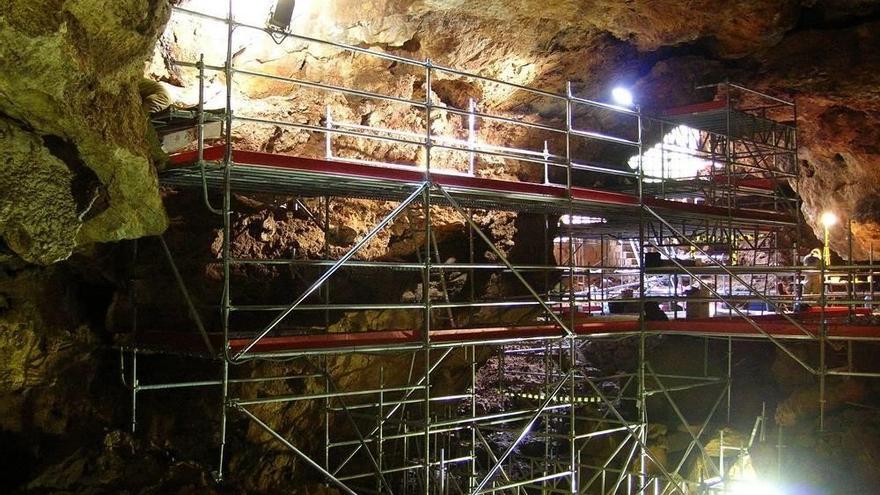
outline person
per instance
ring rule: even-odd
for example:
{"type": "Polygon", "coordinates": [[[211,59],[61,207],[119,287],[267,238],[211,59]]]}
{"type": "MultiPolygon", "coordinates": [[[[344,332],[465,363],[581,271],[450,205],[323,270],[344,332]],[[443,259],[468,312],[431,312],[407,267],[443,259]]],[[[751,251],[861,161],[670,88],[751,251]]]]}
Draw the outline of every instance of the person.
{"type": "Polygon", "coordinates": [[[790,289],[788,283],[781,279],[777,279],[776,291],[778,298],[779,296],[780,301],[775,304],[776,312],[783,312],[789,309],[789,305],[784,302],[785,300],[784,298],[793,294],[790,289]]]}
{"type": "MultiPolygon", "coordinates": [[[[820,292],[821,275],[817,270],[816,272],[808,273],[803,277],[797,287],[796,302],[794,306],[794,311],[799,312],[806,311],[811,306],[803,301],[804,295],[816,295],[820,292]]],[[[814,247],[807,255],[802,258],[802,262],[804,266],[812,269],[818,269],[822,260],[820,249],[814,247]]]]}
{"type": "Polygon", "coordinates": [[[660,307],[658,301],[645,301],[644,306],[645,320],[650,321],[667,321],[668,317],[665,313],[660,307]]]}
{"type": "Polygon", "coordinates": [[[168,92],[161,83],[145,77],[142,77],[138,85],[138,89],[144,110],[148,113],[153,114],[161,112],[167,109],[171,106],[172,101],[168,92]]]}
{"type": "MultiPolygon", "coordinates": [[[[710,303],[707,301],[700,301],[692,300],[686,302],[686,318],[708,318],[710,315],[710,303]]],[[[706,299],[710,297],[710,291],[702,286],[699,285],[689,287],[684,293],[687,298],[698,299],[696,298],[706,299]]]]}
{"type": "MultiPolygon", "coordinates": [[[[806,274],[804,281],[804,293],[812,295],[819,294],[821,281],[821,274],[817,271],[806,274]]],[[[814,247],[803,259],[803,265],[806,267],[818,270],[822,261],[822,257],[820,249],[814,247]]]]}

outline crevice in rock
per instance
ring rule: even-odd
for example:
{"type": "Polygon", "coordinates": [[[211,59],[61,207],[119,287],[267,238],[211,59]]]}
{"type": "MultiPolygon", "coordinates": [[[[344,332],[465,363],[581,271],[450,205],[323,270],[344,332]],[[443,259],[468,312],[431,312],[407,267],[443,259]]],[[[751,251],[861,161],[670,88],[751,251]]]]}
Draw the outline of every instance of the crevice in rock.
{"type": "Polygon", "coordinates": [[[90,283],[82,283],[79,288],[81,296],[80,301],[85,318],[92,329],[105,329],[106,325],[107,314],[117,287],[108,284],[90,283]]]}
{"type": "Polygon", "coordinates": [[[390,53],[393,52],[404,52],[415,53],[421,49],[421,43],[417,36],[414,36],[400,43],[366,42],[366,41],[356,44],[357,47],[368,49],[373,49],[377,48],[390,53]]]}
{"type": "Polygon", "coordinates": [[[63,162],[71,171],[74,175],[71,185],[71,192],[76,203],[76,214],[84,222],[98,215],[109,207],[109,193],[98,177],[83,161],[75,145],[56,135],[46,135],[41,137],[44,145],[51,154],[63,162]]]}
{"type": "Polygon", "coordinates": [[[853,213],[852,219],[857,222],[862,223],[876,223],[880,224],[880,195],[869,195],[861,198],[856,204],[853,213]]]}
{"type": "Polygon", "coordinates": [[[719,59],[713,51],[711,45],[717,42],[714,37],[702,37],[689,42],[671,46],[663,46],[647,54],[650,56],[645,59],[647,70],[642,70],[641,76],[646,75],[654,64],[659,61],[673,58],[684,57],[699,57],[724,63],[726,59],[719,59]]]}

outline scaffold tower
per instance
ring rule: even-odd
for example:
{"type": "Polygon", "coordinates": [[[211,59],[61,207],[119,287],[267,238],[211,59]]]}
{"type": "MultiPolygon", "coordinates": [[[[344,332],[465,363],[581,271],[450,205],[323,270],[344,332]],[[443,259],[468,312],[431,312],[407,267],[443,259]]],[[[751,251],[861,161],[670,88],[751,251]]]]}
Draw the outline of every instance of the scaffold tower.
{"type": "Polygon", "coordinates": [[[177,60],[177,68],[199,74],[200,104],[157,118],[156,126],[195,128],[197,148],[173,155],[159,179],[164,186],[199,191],[207,209],[221,219],[223,243],[216,262],[224,288],[210,315],[194,301],[169,244],[158,238],[193,325],[188,329],[140,328],[120,337],[122,376],[132,395],[132,430],[138,427],[138,401],[186,389],[217,397],[216,439],[215,477],[227,478],[228,430],[245,419],[294,455],[320,479],[346,493],[482,494],[486,493],[657,494],[727,493],[755,441],[765,439],[767,415],[758,415],[748,443],[725,443],[722,427],[731,420],[732,366],[738,341],[761,342],[777,348],[817,378],[822,411],[828,376],[876,376],[870,370],[828,369],[828,343],[853,344],[880,339],[880,328],[856,323],[859,316],[873,312],[873,266],[802,264],[795,103],[727,82],[704,88],[714,100],[653,114],[580,97],[572,82],[557,94],[422,61],[238,22],[231,3],[224,18],[175,6],[174,15],[226,27],[228,48],[225,61],[177,60]],[[297,209],[328,237],[336,200],[355,198],[385,203],[384,216],[343,252],[324,246],[322,259],[246,257],[233,252],[231,242],[240,193],[294,197],[297,209]],[[285,77],[235,67],[233,39],[244,31],[283,38],[283,42],[315,44],[405,66],[425,82],[422,96],[404,98],[292,75],[285,77]],[[423,115],[421,131],[377,127],[344,120],[327,106],[320,123],[263,118],[235,105],[232,86],[241,77],[413,108],[423,115]],[[552,103],[561,113],[541,120],[521,119],[483,108],[477,100],[460,109],[434,100],[433,81],[456,76],[517,91],[552,103]],[[514,263],[477,222],[488,211],[508,211],[540,218],[545,248],[530,264],[514,263]],[[369,278],[392,272],[408,272],[421,290],[408,300],[342,301],[334,285],[342,273],[369,278]],[[261,126],[295,129],[319,137],[323,157],[279,154],[237,146],[236,131],[261,126]],[[382,231],[403,217],[422,228],[415,260],[366,260],[359,255],[382,231]],[[301,292],[257,302],[236,284],[236,271],[265,266],[286,269],[303,282],[301,292]],[[343,139],[395,144],[420,149],[416,163],[384,163],[346,155],[337,144],[343,139]],[[675,455],[661,455],[651,446],[652,408],[658,405],[680,421],[688,441],[675,455]],[[467,226],[468,257],[445,258],[435,231],[438,208],[467,226]],[[656,342],[672,338],[698,349],[688,375],[660,368],[651,357],[656,342]],[[542,135],[534,150],[486,140],[477,130],[486,121],[542,135]],[[630,350],[629,367],[609,375],[586,364],[584,348],[630,350]],[[335,322],[343,315],[395,312],[407,328],[360,322],[341,332],[335,322]],[[480,173],[486,163],[499,161],[530,169],[533,182],[502,180],[480,173]],[[186,365],[165,372],[181,378],[161,383],[142,383],[144,368],[170,354],[186,365]],[[207,74],[221,75],[227,89],[224,109],[206,109],[204,90],[207,74]],[[508,281],[516,290],[494,296],[478,296],[472,280],[491,276],[508,281]],[[697,390],[706,395],[704,412],[681,410],[678,393],[697,390]],[[279,431],[277,417],[294,412],[313,415],[298,431],[279,431]],[[460,124],[457,135],[436,134],[431,124],[440,114],[460,124]],[[459,274],[468,274],[464,296],[450,297],[446,286],[459,274]],[[315,436],[315,427],[323,429],[323,446],[301,445],[296,439],[315,436]],[[487,407],[481,397],[490,390],[504,408],[487,407]],[[794,346],[813,345],[817,359],[796,350],[794,346]],[[189,375],[195,361],[211,374],[189,375]],[[344,368],[358,362],[356,378],[344,368]],[[213,140],[208,129],[221,129],[213,140]]]}

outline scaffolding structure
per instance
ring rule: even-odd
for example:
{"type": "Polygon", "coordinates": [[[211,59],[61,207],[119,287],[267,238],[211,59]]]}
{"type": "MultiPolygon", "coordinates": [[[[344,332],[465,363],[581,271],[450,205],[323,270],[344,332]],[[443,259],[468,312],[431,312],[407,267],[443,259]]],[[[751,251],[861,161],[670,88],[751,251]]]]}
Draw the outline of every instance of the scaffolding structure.
{"type": "Polygon", "coordinates": [[[716,100],[653,115],[580,97],[571,84],[560,95],[408,58],[238,22],[231,1],[225,17],[175,7],[175,14],[227,26],[226,62],[175,61],[179,68],[199,72],[199,107],[175,114],[194,119],[198,148],[175,156],[159,179],[167,186],[202,189],[206,206],[222,218],[222,292],[217,329],[205,321],[164,240],[159,239],[193,322],[193,331],[159,331],[137,327],[122,349],[122,374],[132,393],[132,429],[136,428],[139,395],[183,389],[219,389],[216,479],[225,478],[229,415],[246,418],[313,469],[316,477],[346,493],[654,493],[724,493],[735,481],[730,467],[745,462],[751,442],[765,438],[766,416],[758,416],[749,444],[707,446],[730,417],[734,340],[766,340],[818,377],[822,412],[828,375],[873,376],[872,371],[827,368],[828,342],[878,340],[880,328],[856,323],[867,312],[863,298],[873,294],[872,266],[804,266],[800,261],[796,105],[728,82],[715,86],[716,100]],[[287,42],[313,44],[406,67],[424,83],[423,97],[405,98],[296,77],[286,77],[235,67],[233,38],[241,31],[261,32],[287,42]],[[409,107],[422,114],[423,130],[391,129],[345,121],[328,106],[321,122],[271,119],[234,107],[234,82],[240,78],[259,79],[347,97],[409,107]],[[240,257],[232,253],[236,193],[290,196],[324,234],[324,259],[240,257]],[[473,99],[463,109],[437,102],[432,83],[460,77],[552,102],[560,115],[540,121],[485,110],[473,99]],[[508,211],[541,219],[544,250],[531,264],[513,263],[476,219],[493,211],[508,211]],[[335,274],[410,273],[420,293],[408,300],[337,301],[335,274]],[[236,131],[249,126],[267,126],[322,136],[324,156],[295,156],[236,148],[236,131]],[[307,284],[287,301],[251,302],[234,286],[235,270],[250,266],[286,267],[307,284]],[[334,203],[347,197],[383,202],[386,214],[341,254],[329,248],[334,203]],[[414,261],[367,260],[358,255],[384,230],[404,217],[421,229],[414,261]],[[171,353],[201,360],[216,371],[215,379],[141,383],[146,358],[171,353]],[[665,459],[652,448],[650,398],[662,398],[690,436],[684,451],[665,459]],[[672,336],[700,342],[699,372],[683,374],[655,368],[651,360],[652,338],[672,336]],[[338,151],[339,139],[418,148],[416,163],[380,163],[338,151]],[[470,248],[467,259],[445,259],[433,224],[439,208],[465,224],[470,248]],[[583,349],[588,344],[632,349],[631,368],[604,375],[591,367],[583,349]],[[487,141],[478,129],[488,122],[535,133],[534,148],[487,141]],[[340,315],[383,313],[413,323],[407,328],[355,326],[338,331],[340,315]],[[204,82],[209,73],[221,74],[227,88],[225,109],[205,111],[204,82]],[[700,419],[678,407],[676,393],[704,389],[710,408],[700,419]],[[501,162],[527,169],[534,182],[490,178],[483,171],[501,162]],[[491,360],[496,369],[492,387],[502,408],[482,404],[481,367],[491,360]],[[474,280],[493,276],[513,287],[495,297],[477,297],[474,280]],[[436,135],[432,124],[440,115],[461,122],[458,135],[436,135]],[[278,418],[293,410],[317,416],[297,431],[278,418]],[[205,143],[204,126],[221,121],[224,138],[217,144],[205,143]],[[818,345],[818,364],[791,349],[794,342],[818,345]],[[322,448],[297,443],[297,438],[314,438],[316,420],[324,430],[322,448]],[[450,298],[452,279],[467,274],[465,289],[450,298]],[[827,292],[825,280],[834,278],[846,291],[827,292]],[[806,287],[802,281],[817,276],[824,282],[806,287]],[[857,275],[870,278],[859,287],[857,275]],[[357,366],[355,377],[344,366],[357,366]]]}

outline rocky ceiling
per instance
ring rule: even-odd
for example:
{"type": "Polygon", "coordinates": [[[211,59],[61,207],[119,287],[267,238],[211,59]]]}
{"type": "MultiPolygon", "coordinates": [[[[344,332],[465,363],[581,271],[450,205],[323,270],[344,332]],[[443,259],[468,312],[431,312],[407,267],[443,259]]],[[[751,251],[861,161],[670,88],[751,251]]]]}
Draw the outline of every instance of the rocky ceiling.
{"type": "MultiPolygon", "coordinates": [[[[305,34],[389,52],[552,91],[561,91],[566,81],[573,80],[582,96],[606,100],[608,89],[618,83],[635,87],[641,105],[648,110],[689,103],[712,96],[692,92],[694,84],[731,80],[798,101],[803,208],[808,224],[819,234],[818,216],[827,209],[854,223],[853,257],[867,259],[880,235],[880,199],[875,178],[880,161],[878,126],[880,119],[880,21],[880,1],[749,1],[739,2],[689,1],[582,1],[422,0],[341,0],[330,2],[299,0],[293,28],[305,34]]],[[[407,71],[392,63],[376,63],[306,44],[288,48],[242,42],[237,53],[238,65],[259,65],[261,71],[282,74],[305,69],[309,77],[384,92],[400,93],[401,78],[407,71]]],[[[439,81],[434,87],[442,103],[462,108],[469,96],[498,111],[509,110],[525,116],[548,111],[537,98],[487,84],[462,80],[439,81]]],[[[272,1],[250,2],[237,15],[260,25],[272,1]]],[[[165,40],[190,56],[205,49],[205,43],[188,47],[184,36],[172,28],[173,38],[165,40]]],[[[832,235],[832,248],[846,258],[849,246],[842,230],[832,235]]],[[[195,0],[183,2],[197,9],[225,10],[221,3],[195,0]]],[[[252,100],[266,97],[274,88],[243,90],[252,100]]],[[[223,63],[222,32],[215,42],[217,62],[223,63]]],[[[188,82],[190,101],[195,90],[192,79],[188,82]]],[[[160,69],[153,75],[168,78],[160,69]]]]}

